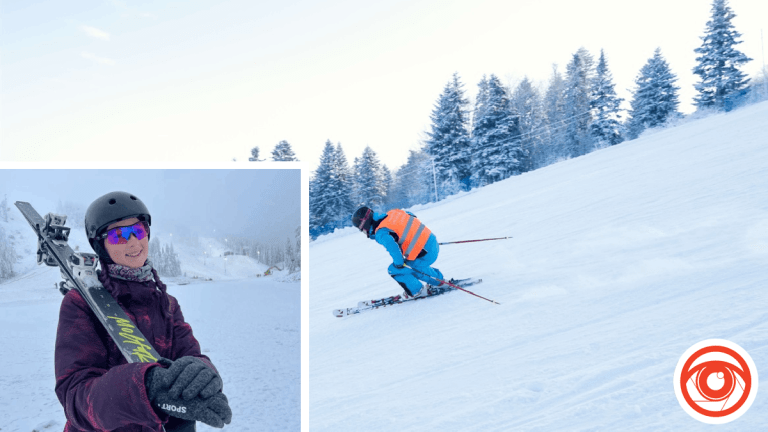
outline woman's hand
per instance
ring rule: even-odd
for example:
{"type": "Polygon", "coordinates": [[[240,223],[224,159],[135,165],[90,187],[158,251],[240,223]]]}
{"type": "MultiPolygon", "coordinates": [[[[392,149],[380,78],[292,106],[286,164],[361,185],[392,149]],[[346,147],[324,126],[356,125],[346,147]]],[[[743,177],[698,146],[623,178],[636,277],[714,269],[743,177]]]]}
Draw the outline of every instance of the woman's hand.
{"type": "Polygon", "coordinates": [[[149,399],[154,408],[171,416],[189,420],[200,421],[214,427],[220,428],[231,422],[232,413],[225,395],[220,392],[222,387],[221,380],[216,373],[201,360],[194,357],[183,357],[175,361],[161,359],[159,363],[165,366],[171,365],[166,369],[162,367],[152,367],[147,371],[145,382],[149,399]]]}

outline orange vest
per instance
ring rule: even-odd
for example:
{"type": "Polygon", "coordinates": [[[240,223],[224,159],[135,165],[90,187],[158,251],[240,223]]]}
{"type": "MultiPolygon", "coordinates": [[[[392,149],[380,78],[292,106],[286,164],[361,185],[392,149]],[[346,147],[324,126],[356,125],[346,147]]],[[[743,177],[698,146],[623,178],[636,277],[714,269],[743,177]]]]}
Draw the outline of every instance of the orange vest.
{"type": "Polygon", "coordinates": [[[394,209],[387,212],[387,217],[382,220],[377,229],[386,228],[390,229],[398,235],[398,243],[406,260],[413,260],[417,258],[419,254],[423,249],[429,238],[431,231],[415,217],[410,215],[404,211],[399,209],[394,209]]]}

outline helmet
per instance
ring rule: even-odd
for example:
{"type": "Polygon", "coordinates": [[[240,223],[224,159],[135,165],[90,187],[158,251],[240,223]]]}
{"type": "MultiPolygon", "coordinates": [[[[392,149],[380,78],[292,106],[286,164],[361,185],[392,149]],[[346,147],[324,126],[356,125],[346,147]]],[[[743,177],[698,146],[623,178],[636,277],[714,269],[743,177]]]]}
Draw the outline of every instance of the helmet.
{"type": "Polygon", "coordinates": [[[352,217],[352,224],[363,232],[368,233],[368,232],[373,221],[373,213],[371,209],[365,206],[363,206],[356,211],[352,217]]]}
{"type": "Polygon", "coordinates": [[[97,198],[88,208],[85,215],[85,224],[86,232],[89,242],[96,253],[100,256],[103,261],[111,262],[102,242],[96,238],[105,231],[107,226],[118,221],[135,217],[151,226],[151,216],[147,208],[142,201],[135,196],[126,192],[115,191],[97,198]]]}

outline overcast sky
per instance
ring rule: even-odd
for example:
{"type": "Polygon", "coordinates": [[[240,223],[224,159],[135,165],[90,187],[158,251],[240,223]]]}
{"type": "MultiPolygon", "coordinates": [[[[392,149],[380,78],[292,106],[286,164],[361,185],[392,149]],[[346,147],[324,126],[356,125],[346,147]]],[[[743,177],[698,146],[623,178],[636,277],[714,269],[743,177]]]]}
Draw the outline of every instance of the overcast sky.
{"type": "MultiPolygon", "coordinates": [[[[638,71],[658,46],[680,80],[682,111],[692,112],[695,54],[710,14],[710,0],[644,1],[590,0],[495,1],[481,0],[279,1],[164,1],[76,0],[67,2],[26,0],[2,2],[2,90],[2,138],[0,160],[106,160],[119,152],[123,160],[223,161],[248,158],[250,149],[258,144],[264,157],[283,138],[291,143],[299,158],[315,168],[325,141],[341,142],[350,163],[369,144],[392,169],[402,164],[424,136],[434,102],[454,72],[458,72],[470,97],[474,97],[481,75],[493,73],[513,86],[525,76],[537,82],[546,82],[555,62],[563,72],[573,53],[582,45],[596,56],[604,49],[620,96],[628,99],[638,71]]],[[[768,1],[729,0],[737,16],[734,22],[744,41],[738,48],[754,59],[744,70],[754,76],[762,64],[761,29],[768,32],[768,1]]]]}
{"type": "MultiPolygon", "coordinates": [[[[222,237],[229,235],[249,238],[265,242],[272,241],[284,242],[286,238],[295,238],[295,230],[301,223],[301,182],[299,169],[269,170],[242,169],[153,170],[61,170],[1,169],[0,174],[0,200],[6,195],[13,212],[17,210],[11,205],[16,201],[29,201],[42,216],[50,212],[56,212],[59,201],[80,204],[84,210],[97,198],[111,191],[125,191],[136,195],[148,208],[151,214],[153,232],[193,237],[222,237]]],[[[72,226],[71,219],[66,225],[72,226]]]]}

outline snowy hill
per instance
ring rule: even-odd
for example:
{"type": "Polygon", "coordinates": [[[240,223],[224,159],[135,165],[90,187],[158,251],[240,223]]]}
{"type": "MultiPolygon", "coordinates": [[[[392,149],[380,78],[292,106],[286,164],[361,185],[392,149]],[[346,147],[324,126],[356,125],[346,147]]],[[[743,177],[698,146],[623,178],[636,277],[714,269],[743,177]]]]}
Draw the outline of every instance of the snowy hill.
{"type": "MultiPolygon", "coordinates": [[[[249,277],[254,277],[258,274],[262,274],[270,267],[249,257],[240,255],[225,255],[226,252],[231,252],[227,246],[217,239],[211,238],[197,238],[193,239],[174,239],[174,250],[178,254],[182,269],[188,281],[193,278],[204,279],[211,278],[215,280],[238,279],[249,277]]],[[[162,241],[166,244],[168,237],[164,237],[162,241]]]]}
{"type": "Polygon", "coordinates": [[[512,240],[443,246],[436,265],[448,277],[482,277],[485,281],[471,290],[502,303],[497,306],[461,292],[340,319],[332,316],[331,310],[398,293],[401,289],[385,272],[390,260],[383,248],[351,227],[311,242],[310,324],[310,421],[312,430],[487,430],[709,430],[682,410],[673,392],[673,374],[679,358],[693,343],[712,338],[729,339],[748,351],[758,368],[761,388],[750,411],[721,430],[767,430],[768,422],[768,234],[768,102],[725,114],[701,119],[456,196],[442,202],[412,209],[442,241],[514,235],[512,240]]]}

